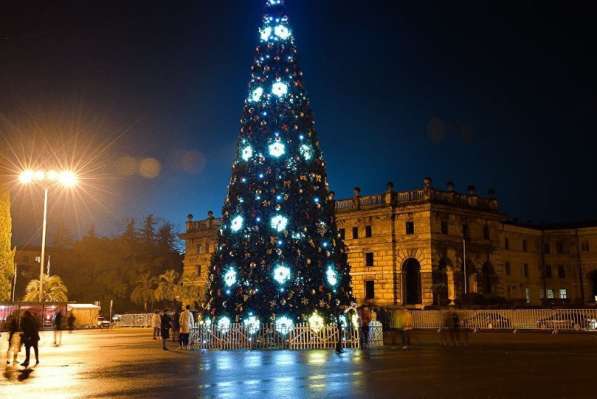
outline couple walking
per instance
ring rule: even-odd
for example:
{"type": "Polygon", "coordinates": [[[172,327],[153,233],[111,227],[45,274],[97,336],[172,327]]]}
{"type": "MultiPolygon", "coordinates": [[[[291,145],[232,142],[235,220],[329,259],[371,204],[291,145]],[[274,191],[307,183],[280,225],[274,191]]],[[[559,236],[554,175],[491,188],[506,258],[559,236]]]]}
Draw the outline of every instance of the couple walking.
{"type": "MultiPolygon", "coordinates": [[[[159,323],[159,334],[162,339],[162,346],[163,350],[168,350],[167,346],[167,342],[170,337],[170,331],[171,329],[174,336],[177,331],[177,326],[179,329],[179,347],[185,349],[189,349],[190,345],[190,341],[189,339],[191,331],[194,326],[194,318],[192,313],[190,310],[190,305],[187,305],[184,311],[180,313],[178,320],[172,319],[167,310],[166,310],[160,315],[156,315],[160,318],[159,323]]],[[[156,339],[157,328],[154,327],[154,339],[156,339]]],[[[154,314],[154,320],[156,323],[154,325],[158,324],[154,314]]],[[[176,318],[177,313],[173,316],[176,318]]]]}
{"type": "Polygon", "coordinates": [[[31,348],[33,348],[36,360],[36,367],[39,363],[39,355],[38,344],[40,339],[39,330],[40,329],[38,320],[34,317],[30,311],[25,311],[20,321],[20,329],[21,333],[19,335],[19,321],[16,314],[12,314],[7,322],[7,327],[9,334],[8,340],[9,346],[7,353],[7,365],[10,365],[10,358],[12,353],[13,361],[13,365],[17,365],[17,356],[20,351],[22,343],[25,345],[26,360],[20,365],[28,368],[30,361],[30,354],[31,348]]]}

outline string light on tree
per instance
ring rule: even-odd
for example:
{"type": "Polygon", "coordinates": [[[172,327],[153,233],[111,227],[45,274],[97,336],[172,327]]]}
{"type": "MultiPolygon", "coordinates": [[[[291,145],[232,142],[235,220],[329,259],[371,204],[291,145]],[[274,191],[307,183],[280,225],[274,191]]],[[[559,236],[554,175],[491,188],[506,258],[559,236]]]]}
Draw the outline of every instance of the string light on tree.
{"type": "Polygon", "coordinates": [[[311,160],[313,157],[313,149],[310,145],[304,144],[302,144],[299,149],[299,151],[305,160],[311,160]]]}
{"type": "Polygon", "coordinates": [[[229,332],[231,326],[231,322],[230,318],[226,316],[221,316],[223,317],[220,317],[217,324],[217,328],[221,333],[225,334],[229,332]]]}
{"type": "Polygon", "coordinates": [[[318,333],[323,329],[324,325],[324,321],[323,317],[319,315],[317,311],[316,311],[308,318],[309,325],[312,331],[316,333],[318,333]]]}
{"type": "Polygon", "coordinates": [[[291,35],[291,33],[289,29],[284,25],[278,25],[274,28],[274,32],[276,36],[283,40],[287,40],[291,35]]]}
{"type": "Polygon", "coordinates": [[[251,314],[245,319],[244,319],[243,323],[248,333],[252,335],[257,333],[259,331],[260,327],[260,320],[255,316],[251,314]]]}
{"type": "Polygon", "coordinates": [[[328,283],[331,287],[335,287],[338,283],[338,275],[333,266],[332,265],[328,265],[328,267],[326,271],[326,278],[328,283]]]}
{"type": "Polygon", "coordinates": [[[252,91],[251,94],[250,100],[253,102],[259,102],[261,99],[264,93],[264,89],[262,87],[258,87],[252,91]]]}
{"type": "Polygon", "coordinates": [[[294,324],[293,320],[286,316],[282,316],[282,317],[276,319],[275,325],[276,327],[276,331],[282,335],[286,335],[294,329],[294,324]]]}
{"type": "Polygon", "coordinates": [[[261,40],[265,42],[269,40],[272,34],[272,28],[268,26],[262,29],[260,29],[260,36],[261,40]]]}

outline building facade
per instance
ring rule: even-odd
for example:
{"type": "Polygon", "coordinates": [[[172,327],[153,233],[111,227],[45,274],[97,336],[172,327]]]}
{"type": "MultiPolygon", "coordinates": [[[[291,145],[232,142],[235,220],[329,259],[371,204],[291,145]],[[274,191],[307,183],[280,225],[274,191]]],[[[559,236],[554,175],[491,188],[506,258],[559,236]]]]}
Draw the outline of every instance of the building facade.
{"type": "MultiPolygon", "coordinates": [[[[355,188],[353,198],[335,201],[337,223],[340,235],[346,245],[351,269],[353,292],[359,303],[370,303],[382,306],[403,306],[419,308],[431,305],[447,305],[465,302],[484,303],[506,302],[534,305],[550,303],[589,303],[597,301],[597,224],[561,226],[534,226],[511,222],[499,209],[498,202],[493,193],[481,197],[471,185],[465,193],[456,192],[450,182],[445,190],[434,189],[431,178],[425,178],[422,188],[409,191],[396,191],[390,182],[384,193],[362,196],[359,188],[355,188]]],[[[181,235],[187,245],[183,271],[203,290],[206,285],[210,260],[216,248],[219,220],[210,212],[206,220],[195,221],[190,214],[186,224],[186,232],[181,235]]]]}

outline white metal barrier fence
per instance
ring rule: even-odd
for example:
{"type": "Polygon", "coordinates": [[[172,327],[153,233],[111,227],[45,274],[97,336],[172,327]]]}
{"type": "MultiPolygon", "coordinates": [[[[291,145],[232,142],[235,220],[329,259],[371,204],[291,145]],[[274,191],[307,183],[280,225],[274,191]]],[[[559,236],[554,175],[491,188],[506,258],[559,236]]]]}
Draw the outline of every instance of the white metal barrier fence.
{"type": "Polygon", "coordinates": [[[151,322],[153,314],[150,313],[146,314],[124,314],[119,316],[119,319],[114,322],[114,327],[139,327],[143,328],[147,327],[151,327],[151,322]]]}
{"type": "Polygon", "coordinates": [[[597,331],[597,309],[525,309],[491,310],[487,309],[481,310],[458,310],[419,310],[412,311],[413,321],[413,327],[417,329],[433,329],[453,327],[457,324],[460,328],[477,329],[496,329],[517,330],[532,329],[557,331],[562,330],[585,331],[597,331]]]}
{"type": "MultiPolygon", "coordinates": [[[[279,333],[273,324],[263,325],[258,331],[251,334],[245,326],[239,323],[230,325],[229,329],[222,330],[213,325],[209,326],[203,326],[193,329],[190,337],[192,348],[197,349],[215,349],[224,350],[247,349],[291,349],[295,350],[308,349],[328,349],[335,348],[339,337],[339,330],[335,324],[324,326],[321,330],[316,332],[306,323],[298,324],[286,334],[279,333]]],[[[356,348],[360,346],[358,329],[348,328],[341,330],[341,343],[343,348],[356,348]]]]}

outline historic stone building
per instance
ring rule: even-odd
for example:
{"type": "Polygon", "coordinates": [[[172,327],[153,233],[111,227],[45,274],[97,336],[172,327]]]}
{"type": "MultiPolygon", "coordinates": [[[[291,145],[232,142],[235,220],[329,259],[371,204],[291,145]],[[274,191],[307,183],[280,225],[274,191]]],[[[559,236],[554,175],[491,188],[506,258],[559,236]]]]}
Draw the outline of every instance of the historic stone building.
{"type": "MultiPolygon", "coordinates": [[[[479,196],[471,185],[466,193],[457,193],[450,182],[444,191],[433,188],[431,178],[425,178],[423,188],[399,193],[390,182],[384,193],[362,196],[359,188],[355,188],[353,198],[336,201],[336,215],[339,232],[347,247],[354,294],[360,303],[367,302],[385,306],[389,305],[418,307],[459,303],[464,297],[480,301],[501,298],[522,304],[567,303],[595,302],[597,294],[597,224],[561,226],[533,226],[511,222],[499,209],[497,200],[491,191],[487,196],[479,196]]],[[[186,243],[184,273],[194,277],[194,282],[203,288],[206,284],[210,259],[215,250],[219,222],[210,211],[208,219],[195,222],[190,214],[182,237],[186,243]]]]}

